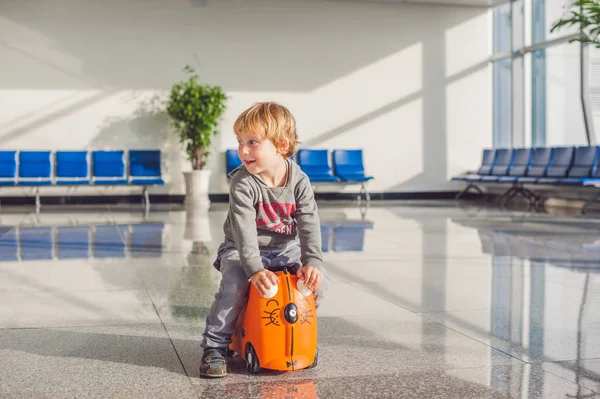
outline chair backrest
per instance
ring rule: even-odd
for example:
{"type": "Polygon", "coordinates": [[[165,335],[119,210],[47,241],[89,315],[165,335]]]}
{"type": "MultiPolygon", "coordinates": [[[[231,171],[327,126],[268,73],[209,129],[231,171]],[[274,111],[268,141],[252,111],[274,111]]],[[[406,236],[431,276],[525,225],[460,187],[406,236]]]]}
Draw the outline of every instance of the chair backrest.
{"type": "Polygon", "coordinates": [[[519,148],[513,150],[513,161],[508,173],[509,176],[525,176],[526,172],[532,161],[533,150],[530,148],[519,148]]]}
{"type": "Polygon", "coordinates": [[[585,147],[576,147],[574,156],[573,163],[568,173],[568,177],[574,177],[572,178],[583,177],[587,177],[591,176],[593,171],[594,165],[597,165],[600,152],[600,147],[596,146],[587,146],[585,147]]]}
{"type": "Polygon", "coordinates": [[[333,170],[336,175],[364,175],[365,173],[363,161],[363,151],[359,149],[349,150],[333,150],[333,170]]]}
{"type": "Polygon", "coordinates": [[[298,151],[298,164],[305,173],[309,176],[332,175],[332,170],[328,158],[328,150],[302,149],[298,151]]]}
{"type": "Polygon", "coordinates": [[[566,177],[568,171],[572,164],[574,152],[574,147],[554,147],[553,152],[552,159],[549,167],[546,172],[546,176],[551,177],[566,177]]]}
{"type": "Polygon", "coordinates": [[[543,148],[535,148],[533,151],[533,156],[532,160],[531,165],[528,169],[526,175],[532,177],[541,177],[545,176],[546,171],[552,159],[553,152],[551,148],[541,147],[543,148]]]}
{"type": "Polygon", "coordinates": [[[15,181],[17,173],[16,151],[0,151],[0,181],[15,181]]]}
{"type": "Polygon", "coordinates": [[[55,154],[55,173],[57,180],[78,180],[87,179],[89,176],[89,159],[87,151],[57,151],[55,154]]]}
{"type": "Polygon", "coordinates": [[[496,154],[496,158],[490,174],[496,176],[502,176],[506,175],[511,164],[513,155],[513,151],[510,149],[498,149],[496,154]]]}
{"type": "Polygon", "coordinates": [[[161,154],[160,150],[129,150],[129,168],[131,177],[140,178],[154,178],[161,177],[161,154]]]}
{"type": "Polygon", "coordinates": [[[111,179],[124,178],[125,172],[124,151],[120,150],[110,150],[108,151],[98,150],[92,152],[93,172],[94,177],[106,178],[111,179]]]}
{"type": "Polygon", "coordinates": [[[19,169],[18,167],[19,178],[25,180],[50,180],[52,172],[51,153],[50,151],[20,151],[19,154],[19,169]]]}
{"type": "Polygon", "coordinates": [[[229,149],[227,150],[226,151],[226,171],[227,175],[242,164],[242,162],[238,155],[238,153],[237,149],[229,149]]]}
{"type": "Polygon", "coordinates": [[[497,150],[489,149],[484,149],[482,153],[482,162],[476,174],[483,175],[489,175],[494,164],[494,161],[496,156],[497,150]]]}

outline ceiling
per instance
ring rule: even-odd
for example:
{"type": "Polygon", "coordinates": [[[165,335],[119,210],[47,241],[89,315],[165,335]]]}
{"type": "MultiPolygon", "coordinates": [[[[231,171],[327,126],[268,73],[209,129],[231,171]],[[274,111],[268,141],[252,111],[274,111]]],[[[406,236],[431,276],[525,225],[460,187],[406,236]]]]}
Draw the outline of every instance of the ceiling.
{"type": "Polygon", "coordinates": [[[324,1],[347,2],[377,3],[398,4],[434,4],[441,5],[460,6],[483,7],[487,8],[490,7],[508,2],[510,0],[310,0],[313,1],[324,1]]]}

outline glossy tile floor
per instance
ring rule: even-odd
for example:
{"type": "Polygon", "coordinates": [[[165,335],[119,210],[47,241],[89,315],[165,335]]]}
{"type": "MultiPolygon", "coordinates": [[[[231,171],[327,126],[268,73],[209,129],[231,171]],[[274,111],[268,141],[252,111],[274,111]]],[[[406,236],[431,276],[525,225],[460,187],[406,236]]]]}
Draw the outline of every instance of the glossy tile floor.
{"type": "Polygon", "coordinates": [[[229,363],[230,376],[216,380],[198,379],[199,345],[205,317],[219,283],[219,274],[211,266],[221,235],[227,205],[215,204],[209,213],[157,206],[146,216],[136,208],[43,208],[41,214],[27,213],[28,208],[2,208],[0,215],[0,397],[342,398],[593,398],[600,392],[600,218],[523,213],[440,202],[375,203],[367,210],[352,204],[320,204],[326,266],[332,282],[328,297],[319,310],[319,367],[308,371],[249,375],[236,357],[229,363]]]}

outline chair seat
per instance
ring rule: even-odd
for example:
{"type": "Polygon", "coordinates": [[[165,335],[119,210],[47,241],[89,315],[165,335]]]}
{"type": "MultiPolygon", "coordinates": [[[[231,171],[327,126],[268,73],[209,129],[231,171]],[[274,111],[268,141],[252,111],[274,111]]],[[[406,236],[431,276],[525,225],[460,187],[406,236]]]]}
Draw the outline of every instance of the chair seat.
{"type": "Polygon", "coordinates": [[[339,178],[331,175],[308,175],[310,181],[313,182],[326,182],[330,181],[332,182],[336,182],[340,180],[339,178]]]}
{"type": "Polygon", "coordinates": [[[539,178],[540,177],[519,177],[517,181],[519,182],[526,183],[536,183],[539,178]]]}
{"type": "Polygon", "coordinates": [[[164,183],[163,179],[157,178],[155,179],[133,179],[131,180],[131,184],[138,185],[163,185],[164,183]]]}
{"type": "Polygon", "coordinates": [[[482,176],[480,180],[480,181],[487,182],[496,182],[503,176],[482,176]]]}
{"type": "Polygon", "coordinates": [[[18,183],[18,185],[23,186],[45,186],[53,184],[51,183],[53,182],[49,180],[33,181],[24,181],[20,180],[18,183]]]}
{"type": "Polygon", "coordinates": [[[367,176],[359,174],[339,174],[341,175],[337,175],[344,181],[367,181],[373,179],[373,177],[371,176],[367,176]]]}
{"type": "Polygon", "coordinates": [[[59,180],[55,183],[58,185],[88,185],[90,184],[90,180],[59,180]]]}
{"type": "Polygon", "coordinates": [[[539,184],[556,184],[562,179],[560,178],[551,178],[545,177],[547,178],[539,178],[536,183],[539,184]]]}
{"type": "Polygon", "coordinates": [[[558,180],[559,185],[560,184],[564,184],[581,185],[583,180],[586,180],[583,178],[562,178],[558,180]]]}
{"type": "Polygon", "coordinates": [[[498,182],[504,182],[508,183],[515,182],[519,179],[519,176],[501,176],[500,178],[499,176],[498,182]]]}
{"type": "Polygon", "coordinates": [[[483,176],[474,174],[468,174],[466,175],[458,176],[454,178],[453,179],[453,180],[466,181],[480,181],[483,176]]]}
{"type": "Polygon", "coordinates": [[[126,179],[116,180],[106,180],[98,179],[100,180],[95,180],[94,183],[96,185],[124,185],[128,184],[128,181],[126,179]]]}

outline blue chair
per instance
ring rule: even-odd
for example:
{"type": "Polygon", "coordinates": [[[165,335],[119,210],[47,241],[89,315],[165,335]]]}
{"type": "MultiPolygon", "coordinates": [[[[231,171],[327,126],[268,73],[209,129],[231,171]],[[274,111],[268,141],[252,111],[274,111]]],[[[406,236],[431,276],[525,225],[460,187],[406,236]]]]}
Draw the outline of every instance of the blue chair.
{"type": "Polygon", "coordinates": [[[553,148],[553,154],[551,162],[546,171],[546,176],[540,178],[535,182],[538,184],[556,184],[562,179],[568,177],[568,172],[572,165],[575,152],[575,147],[559,147],[557,148],[553,148]]]}
{"type": "MultiPolygon", "coordinates": [[[[533,184],[537,183],[539,179],[546,176],[547,171],[550,167],[555,153],[555,148],[550,148],[541,147],[533,149],[533,153],[531,156],[530,164],[525,171],[524,175],[517,177],[514,188],[507,191],[503,196],[500,201],[501,206],[509,204],[507,203],[519,193],[528,199],[530,206],[535,204],[542,198],[535,194],[530,190],[525,188],[523,184],[533,184]]],[[[517,172],[522,172],[520,167],[513,175],[517,172]]]]}
{"type": "Polygon", "coordinates": [[[335,176],[339,177],[344,182],[355,182],[361,184],[361,191],[358,199],[360,200],[360,196],[364,193],[367,201],[371,200],[366,188],[366,183],[374,177],[365,174],[365,170],[363,162],[363,151],[359,149],[352,150],[338,149],[333,151],[333,168],[335,176]]]}
{"type": "Polygon", "coordinates": [[[128,184],[128,180],[125,174],[126,171],[124,157],[124,151],[120,150],[113,150],[107,151],[100,150],[92,152],[92,166],[93,184],[98,185],[124,185],[128,184]]]}
{"type": "Polygon", "coordinates": [[[363,162],[363,151],[359,149],[355,150],[342,150],[338,149],[333,151],[333,167],[336,176],[340,177],[344,181],[367,181],[373,179],[373,177],[365,175],[365,170],[363,162]]]}
{"type": "Polygon", "coordinates": [[[545,177],[547,169],[548,169],[552,162],[553,153],[554,153],[553,148],[535,148],[532,159],[531,166],[527,170],[524,176],[518,178],[516,182],[523,183],[536,183],[539,178],[545,177]]]}
{"type": "Polygon", "coordinates": [[[40,202],[39,187],[53,184],[52,177],[52,172],[51,151],[19,151],[19,160],[18,175],[19,173],[18,185],[25,186],[32,186],[36,187],[35,192],[35,198],[36,210],[39,210],[40,206],[40,202]]]}
{"type": "Polygon", "coordinates": [[[164,180],[162,179],[161,166],[161,154],[160,150],[130,150],[129,155],[130,183],[136,185],[143,185],[143,196],[146,207],[146,209],[149,209],[150,203],[147,186],[152,185],[164,185],[164,180]]]}
{"type": "Polygon", "coordinates": [[[18,261],[19,257],[18,241],[17,230],[15,226],[0,226],[0,262],[5,261],[18,261]]]}
{"type": "Polygon", "coordinates": [[[89,159],[87,151],[57,151],[55,154],[55,167],[56,185],[85,185],[90,184],[89,169],[89,159]]]}
{"type": "Polygon", "coordinates": [[[235,149],[230,149],[226,150],[226,169],[227,177],[230,178],[229,174],[234,170],[241,165],[242,165],[242,161],[240,159],[238,155],[238,151],[235,149]]]}
{"type": "Polygon", "coordinates": [[[21,254],[21,260],[53,260],[53,231],[52,227],[43,227],[20,227],[19,230],[21,254]]]}
{"type": "Polygon", "coordinates": [[[60,259],[87,259],[90,255],[90,230],[89,226],[59,226],[57,229],[57,257],[60,259]]]}
{"type": "Polygon", "coordinates": [[[16,184],[17,174],[17,170],[16,151],[0,151],[0,186],[12,186],[16,184]]]}
{"type": "Polygon", "coordinates": [[[498,149],[484,149],[482,152],[482,161],[480,166],[475,174],[471,173],[464,174],[459,176],[456,176],[451,179],[453,181],[462,181],[470,183],[454,197],[457,201],[461,196],[465,194],[472,188],[476,190],[479,194],[483,194],[483,191],[474,183],[481,181],[482,177],[490,174],[495,162],[498,153],[498,149]]]}
{"type": "Polygon", "coordinates": [[[587,146],[583,147],[579,147],[575,148],[574,156],[572,165],[567,174],[567,177],[559,179],[557,183],[570,185],[572,184],[579,185],[588,179],[593,177],[593,173],[597,167],[600,157],[600,146],[587,146]]]}
{"type": "Polygon", "coordinates": [[[339,177],[334,176],[328,159],[328,150],[318,150],[300,149],[297,154],[298,164],[307,175],[311,182],[338,182],[340,181],[339,177]]]}
{"type": "Polygon", "coordinates": [[[365,230],[373,227],[373,223],[368,221],[362,221],[358,222],[346,222],[345,224],[334,227],[334,239],[333,248],[335,252],[363,251],[364,247],[364,242],[365,230]]]}
{"type": "Polygon", "coordinates": [[[515,183],[519,177],[525,176],[527,171],[532,164],[533,156],[533,150],[530,148],[519,148],[513,150],[513,157],[512,162],[509,168],[506,176],[499,177],[497,181],[501,183],[515,183]]]}
{"type": "Polygon", "coordinates": [[[95,227],[95,231],[93,243],[93,254],[95,258],[124,258],[125,254],[127,238],[128,226],[112,225],[100,225],[95,227]]]}
{"type": "Polygon", "coordinates": [[[136,224],[132,225],[130,237],[130,253],[132,257],[160,257],[162,253],[163,242],[162,241],[162,235],[164,227],[164,224],[160,223],[154,223],[150,224],[136,224]]]}
{"type": "Polygon", "coordinates": [[[17,170],[16,151],[0,151],[0,186],[14,186],[17,181],[17,170]]]}
{"type": "Polygon", "coordinates": [[[532,165],[534,151],[530,148],[519,148],[513,150],[513,157],[511,165],[508,169],[507,176],[500,176],[497,181],[499,183],[514,183],[502,196],[499,203],[502,204],[511,198],[518,194],[530,199],[530,201],[537,197],[535,195],[532,191],[525,188],[522,183],[518,183],[518,179],[526,175],[527,171],[532,165]]]}
{"type": "Polygon", "coordinates": [[[496,158],[489,175],[482,176],[480,181],[485,182],[497,182],[499,178],[507,175],[509,169],[512,164],[514,153],[513,149],[498,149],[496,152],[496,158]]]}

